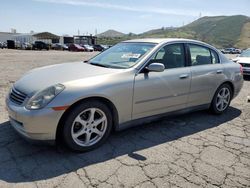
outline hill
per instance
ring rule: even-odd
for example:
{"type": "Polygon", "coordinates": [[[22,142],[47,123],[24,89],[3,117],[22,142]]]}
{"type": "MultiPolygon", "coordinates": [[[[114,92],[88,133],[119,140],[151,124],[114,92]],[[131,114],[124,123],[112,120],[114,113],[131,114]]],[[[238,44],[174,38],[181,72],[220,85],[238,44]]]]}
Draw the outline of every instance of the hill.
{"type": "Polygon", "coordinates": [[[181,28],[181,30],[188,32],[194,32],[194,37],[200,40],[219,46],[227,47],[228,46],[244,46],[242,42],[244,42],[244,40],[248,38],[250,39],[250,33],[246,31],[244,35],[242,35],[243,31],[248,29],[248,25],[250,24],[250,18],[245,16],[239,15],[235,16],[226,16],[208,17],[204,17],[197,20],[181,28]]]}
{"type": "Polygon", "coordinates": [[[122,37],[126,35],[124,33],[113,30],[108,30],[104,32],[97,35],[97,37],[105,37],[109,38],[118,37],[122,37]]]}
{"type": "Polygon", "coordinates": [[[179,28],[171,27],[162,27],[162,28],[150,30],[143,33],[140,35],[150,35],[159,34],[165,31],[173,31],[178,29],[179,28]]]}
{"type": "MultiPolygon", "coordinates": [[[[250,18],[246,16],[240,15],[236,15],[234,16],[223,16],[207,17],[203,17],[189,24],[179,28],[165,27],[158,29],[151,30],[137,35],[126,35],[122,33],[117,35],[115,33],[121,33],[116,31],[114,33],[106,31],[110,34],[105,35],[105,31],[103,35],[101,34],[97,36],[101,37],[99,42],[110,44],[114,44],[121,41],[136,38],[169,38],[173,37],[176,38],[186,38],[200,40],[206,42],[215,46],[219,48],[224,47],[233,47],[245,48],[250,47],[250,18]],[[104,39],[103,36],[107,37],[108,35],[109,38],[104,39]]],[[[112,29],[108,31],[113,31],[112,29]]]]}

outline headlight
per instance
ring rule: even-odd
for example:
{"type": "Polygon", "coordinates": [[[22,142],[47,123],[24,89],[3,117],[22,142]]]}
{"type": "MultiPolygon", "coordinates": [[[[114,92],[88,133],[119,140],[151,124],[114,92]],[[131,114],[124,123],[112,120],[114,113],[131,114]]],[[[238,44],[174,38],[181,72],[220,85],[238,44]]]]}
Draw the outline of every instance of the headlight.
{"type": "Polygon", "coordinates": [[[43,90],[38,92],[30,98],[26,105],[26,108],[30,110],[34,110],[43,108],[44,107],[51,101],[55,98],[54,97],[64,90],[65,86],[61,84],[57,84],[53,86],[51,86],[43,90]]]}

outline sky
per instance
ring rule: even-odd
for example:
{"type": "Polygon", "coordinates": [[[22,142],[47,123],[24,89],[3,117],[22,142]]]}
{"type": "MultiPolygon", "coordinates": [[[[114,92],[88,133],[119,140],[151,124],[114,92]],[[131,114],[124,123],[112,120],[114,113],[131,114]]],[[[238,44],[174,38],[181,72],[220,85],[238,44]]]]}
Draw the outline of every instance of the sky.
{"type": "Polygon", "coordinates": [[[125,33],[131,32],[138,34],[153,29],[164,27],[179,27],[195,20],[202,16],[235,15],[245,15],[250,16],[250,0],[136,0],[51,0],[0,0],[0,32],[10,32],[11,28],[16,29],[18,33],[28,33],[32,30],[36,32],[41,32],[46,31],[61,35],[69,34],[67,35],[86,34],[92,34],[104,32],[109,29],[113,29],[125,33]]]}

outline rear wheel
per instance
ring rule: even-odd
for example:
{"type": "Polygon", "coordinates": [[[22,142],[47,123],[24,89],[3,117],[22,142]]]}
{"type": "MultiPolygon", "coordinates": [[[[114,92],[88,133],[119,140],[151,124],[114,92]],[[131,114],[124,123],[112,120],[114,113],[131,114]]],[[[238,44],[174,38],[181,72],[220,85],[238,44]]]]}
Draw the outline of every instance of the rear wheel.
{"type": "Polygon", "coordinates": [[[111,131],[112,125],[112,117],[111,113],[109,109],[106,105],[101,102],[97,101],[86,101],[73,109],[66,119],[63,129],[62,133],[63,139],[68,147],[73,150],[78,151],[85,151],[93,149],[103,144],[108,137],[111,131]]]}
{"type": "Polygon", "coordinates": [[[217,90],[214,96],[211,104],[210,109],[214,114],[221,114],[225,111],[226,111],[230,104],[232,97],[232,89],[230,85],[228,84],[222,84],[217,90]]]}

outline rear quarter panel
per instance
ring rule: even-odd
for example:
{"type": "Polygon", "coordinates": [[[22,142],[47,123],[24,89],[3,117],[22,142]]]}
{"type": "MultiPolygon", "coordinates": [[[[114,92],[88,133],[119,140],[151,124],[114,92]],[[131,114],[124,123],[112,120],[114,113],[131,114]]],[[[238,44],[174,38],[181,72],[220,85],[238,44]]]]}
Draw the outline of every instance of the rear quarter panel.
{"type": "Polygon", "coordinates": [[[240,71],[240,65],[231,61],[230,61],[223,63],[224,69],[224,75],[226,76],[226,80],[224,81],[229,81],[233,84],[234,88],[234,94],[233,98],[237,96],[241,89],[243,85],[243,76],[241,72],[240,71]]]}

